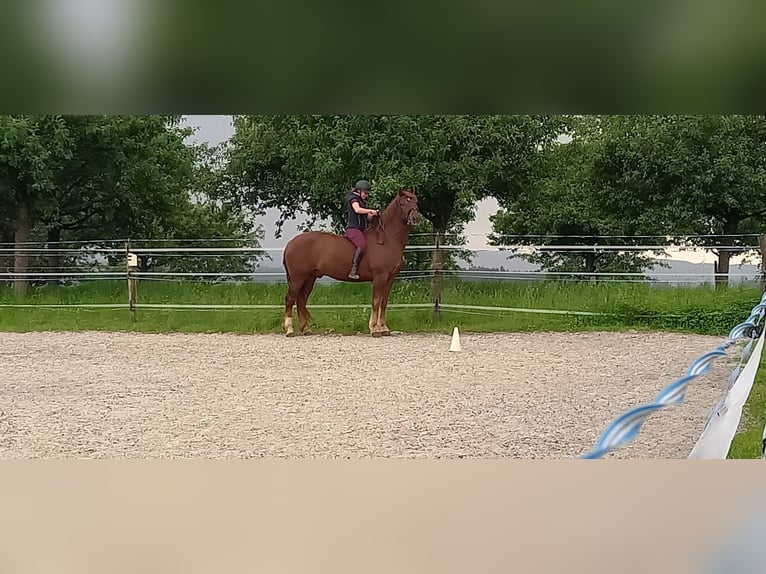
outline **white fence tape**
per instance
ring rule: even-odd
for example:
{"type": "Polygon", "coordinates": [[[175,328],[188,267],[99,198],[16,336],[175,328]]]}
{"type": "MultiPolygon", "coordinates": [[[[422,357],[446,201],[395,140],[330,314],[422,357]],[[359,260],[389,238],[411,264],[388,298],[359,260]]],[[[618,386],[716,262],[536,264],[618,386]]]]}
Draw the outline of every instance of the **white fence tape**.
{"type": "MultiPolygon", "coordinates": [[[[639,405],[624,412],[612,421],[601,434],[593,449],[579,458],[586,459],[599,459],[608,453],[623,446],[636,438],[646,420],[657,411],[682,404],[687,386],[696,378],[708,372],[713,361],[717,358],[726,356],[726,351],[739,340],[747,338],[752,340],[751,333],[763,320],[766,313],[766,293],[764,293],[758,305],[753,308],[751,314],[746,321],[735,326],[723,343],[713,350],[699,357],[691,363],[684,376],[674,381],[662,390],[650,403],[639,405]]],[[[747,350],[749,344],[743,352],[743,357],[747,350]]]]}
{"type": "Polygon", "coordinates": [[[687,458],[694,459],[726,459],[728,455],[733,439],[738,429],[744,405],[751,391],[760,362],[764,341],[765,329],[761,334],[755,347],[750,355],[744,368],[740,371],[733,384],[729,388],[724,398],[714,410],[697,442],[687,458]]]}
{"type": "MultiPolygon", "coordinates": [[[[135,309],[186,310],[226,310],[239,309],[243,310],[266,309],[284,309],[284,304],[208,304],[136,303],[135,309]]],[[[460,309],[465,310],[482,310],[500,312],[567,315],[582,316],[610,316],[606,313],[556,309],[524,308],[451,304],[439,304],[442,310],[460,309]]],[[[58,309],[98,308],[121,309],[129,309],[129,303],[83,304],[69,304],[65,303],[55,304],[34,303],[26,304],[2,303],[0,308],[58,309]]],[[[353,304],[313,304],[308,307],[312,309],[336,309],[371,308],[371,304],[366,302],[353,304]]],[[[407,308],[434,309],[434,303],[399,303],[387,305],[388,309],[407,308]]]]}

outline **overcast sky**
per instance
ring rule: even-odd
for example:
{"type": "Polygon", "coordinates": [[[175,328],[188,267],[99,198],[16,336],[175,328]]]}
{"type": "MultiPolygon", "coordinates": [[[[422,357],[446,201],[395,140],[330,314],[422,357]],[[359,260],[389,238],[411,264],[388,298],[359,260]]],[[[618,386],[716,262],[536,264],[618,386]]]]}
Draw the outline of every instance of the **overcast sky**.
{"type": "MultiPolygon", "coordinates": [[[[225,115],[190,115],[186,117],[185,124],[199,129],[192,139],[198,141],[207,141],[213,144],[218,144],[230,138],[234,132],[231,122],[231,116],[225,115]]],[[[492,229],[488,217],[498,209],[497,203],[492,199],[478,203],[476,220],[466,227],[470,249],[482,249],[487,247],[486,236],[492,229]]],[[[279,212],[271,209],[264,217],[258,218],[257,222],[263,225],[266,232],[265,246],[272,247],[280,247],[295,234],[298,232],[296,222],[288,220],[284,225],[282,237],[277,240],[274,236],[279,212]]],[[[339,201],[342,201],[345,190],[338,189],[339,201]]]]}

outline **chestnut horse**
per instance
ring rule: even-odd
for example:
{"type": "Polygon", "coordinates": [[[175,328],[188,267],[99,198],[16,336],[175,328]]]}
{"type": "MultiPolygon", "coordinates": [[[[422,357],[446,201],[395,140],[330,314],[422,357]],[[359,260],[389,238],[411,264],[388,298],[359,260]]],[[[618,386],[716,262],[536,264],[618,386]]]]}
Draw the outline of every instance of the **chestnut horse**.
{"type": "Polygon", "coordinates": [[[283,261],[288,283],[288,291],[285,297],[284,331],[287,336],[294,336],[292,314],[293,305],[297,305],[301,334],[310,334],[309,322],[312,318],[307,308],[307,301],[313,289],[316,279],[325,276],[345,282],[372,282],[372,310],[369,322],[369,328],[372,336],[376,337],[390,334],[385,317],[389,293],[403,263],[403,253],[409,239],[410,228],[418,223],[421,217],[414,188],[401,189],[385,209],[375,218],[376,224],[372,225],[365,231],[366,249],[361,259],[358,271],[359,279],[348,278],[355,249],[353,243],[347,238],[337,234],[321,231],[303,232],[290,240],[284,248],[283,261]]]}

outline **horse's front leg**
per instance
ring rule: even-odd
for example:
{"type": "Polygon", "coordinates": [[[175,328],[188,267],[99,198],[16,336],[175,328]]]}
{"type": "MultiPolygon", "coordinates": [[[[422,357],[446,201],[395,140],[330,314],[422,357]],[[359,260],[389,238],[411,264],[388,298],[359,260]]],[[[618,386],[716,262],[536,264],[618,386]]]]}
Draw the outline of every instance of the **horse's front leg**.
{"type": "Polygon", "coordinates": [[[369,323],[370,334],[374,337],[382,336],[382,333],[380,329],[380,310],[382,302],[384,289],[386,284],[386,277],[374,276],[372,283],[372,308],[369,323]]]}
{"type": "Polygon", "coordinates": [[[377,323],[380,331],[384,336],[390,335],[390,331],[387,325],[386,318],[386,313],[389,296],[395,279],[395,275],[391,275],[385,285],[381,303],[378,313],[378,319],[377,323]]]}

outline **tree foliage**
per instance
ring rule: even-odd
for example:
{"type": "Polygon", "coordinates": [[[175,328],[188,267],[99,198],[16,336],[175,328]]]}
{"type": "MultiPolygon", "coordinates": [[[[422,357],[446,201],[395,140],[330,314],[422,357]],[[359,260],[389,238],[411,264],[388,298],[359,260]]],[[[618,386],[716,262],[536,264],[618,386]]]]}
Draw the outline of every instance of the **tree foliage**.
{"type": "MultiPolygon", "coordinates": [[[[0,116],[0,221],[5,239],[12,235],[17,247],[30,241],[43,241],[55,248],[60,241],[98,241],[132,238],[177,238],[188,234],[227,235],[247,233],[243,216],[235,205],[221,203],[196,192],[216,188],[212,183],[222,176],[212,170],[208,162],[213,152],[207,147],[186,145],[184,140],[192,132],[179,126],[179,116],[30,116],[0,116]]],[[[13,265],[15,272],[25,272],[29,266],[29,257],[18,251],[13,265]]],[[[49,268],[59,268],[68,262],[53,253],[48,259],[49,268]]],[[[28,280],[16,280],[18,289],[26,290],[28,280]]]]}
{"type": "Polygon", "coordinates": [[[550,246],[550,251],[523,252],[517,255],[552,272],[604,273],[609,272],[638,272],[652,264],[651,256],[641,252],[598,251],[587,246],[615,244],[628,245],[641,242],[641,238],[619,237],[604,240],[603,236],[629,236],[647,228],[640,223],[638,216],[627,217],[617,204],[605,204],[591,181],[593,164],[603,144],[597,120],[592,117],[569,119],[569,142],[561,142],[544,150],[542,154],[545,168],[537,179],[529,186],[500,199],[501,210],[490,218],[493,229],[489,243],[500,246],[509,244],[550,246]],[[562,250],[564,246],[583,245],[583,250],[562,250]]]}
{"type": "Polygon", "coordinates": [[[668,234],[728,235],[713,240],[702,238],[700,242],[710,245],[720,245],[717,267],[719,282],[725,281],[729,270],[730,251],[725,248],[742,244],[734,235],[761,228],[766,217],[766,122],[763,116],[623,116],[602,118],[603,144],[593,164],[592,183],[599,192],[599,201],[609,210],[618,211],[648,227],[661,229],[668,234]]]}
{"type": "Polygon", "coordinates": [[[451,225],[464,223],[473,219],[475,203],[485,197],[524,187],[538,168],[538,150],[553,141],[561,126],[556,117],[526,116],[237,116],[234,121],[235,130],[229,155],[232,183],[244,204],[258,209],[277,208],[283,211],[278,226],[301,211],[308,216],[307,228],[320,219],[330,220],[335,230],[340,230],[345,222],[344,194],[357,180],[365,177],[373,182],[372,202],[379,205],[386,203],[399,186],[415,186],[423,213],[436,233],[445,234],[451,225]]]}
{"type": "MultiPolygon", "coordinates": [[[[18,246],[35,240],[53,246],[64,241],[90,242],[144,239],[184,240],[202,238],[231,241],[228,245],[259,246],[264,231],[254,228],[250,217],[273,207],[280,211],[276,236],[285,220],[307,215],[306,229],[325,219],[334,231],[341,231],[346,219],[345,192],[361,177],[373,181],[370,205],[383,207],[399,187],[414,185],[425,220],[412,234],[411,245],[465,245],[462,230],[473,217],[477,201],[495,197],[502,209],[492,217],[493,244],[584,245],[583,251],[546,252],[523,256],[551,271],[638,272],[657,262],[647,253],[594,252],[586,248],[600,235],[599,243],[640,244],[653,235],[658,244],[664,235],[719,235],[699,242],[718,247],[717,272],[720,280],[728,274],[730,250],[745,243],[737,234],[761,232],[766,221],[766,118],[762,116],[366,116],[235,116],[233,139],[222,147],[186,144],[190,130],[180,127],[180,115],[113,116],[0,115],[0,242],[18,246]],[[566,144],[556,140],[565,132],[573,139],[566,144]]],[[[196,255],[183,258],[159,255],[152,262],[156,270],[251,271],[260,256],[246,255],[222,259],[196,255]]],[[[467,251],[436,254],[414,250],[405,255],[405,271],[456,267],[458,258],[467,259],[467,251]]],[[[33,267],[54,269],[83,262],[49,252],[40,263],[19,251],[12,260],[0,258],[0,267],[22,272],[33,267]]],[[[17,286],[23,290],[28,282],[18,279],[17,286]]]]}

